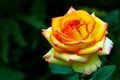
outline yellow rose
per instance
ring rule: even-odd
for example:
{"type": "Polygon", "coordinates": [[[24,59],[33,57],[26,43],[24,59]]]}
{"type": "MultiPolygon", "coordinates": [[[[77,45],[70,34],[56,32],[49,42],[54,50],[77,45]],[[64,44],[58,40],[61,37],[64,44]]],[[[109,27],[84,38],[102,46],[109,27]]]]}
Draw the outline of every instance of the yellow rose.
{"type": "Polygon", "coordinates": [[[108,33],[106,30],[108,26],[108,23],[104,22],[93,14],[91,15],[85,11],[83,10],[78,10],[76,11],[72,6],[64,16],[63,16],[52,18],[52,27],[47,28],[49,29],[44,29],[43,28],[42,33],[48,41],[52,46],[51,50],[46,54],[42,57],[49,63],[63,65],[71,66],[75,72],[78,72],[86,74],[90,74],[95,71],[97,70],[97,68],[101,66],[101,62],[98,56],[101,55],[108,55],[110,52],[113,46],[111,45],[113,45],[112,41],[108,38],[107,39],[106,34],[108,33]]]}

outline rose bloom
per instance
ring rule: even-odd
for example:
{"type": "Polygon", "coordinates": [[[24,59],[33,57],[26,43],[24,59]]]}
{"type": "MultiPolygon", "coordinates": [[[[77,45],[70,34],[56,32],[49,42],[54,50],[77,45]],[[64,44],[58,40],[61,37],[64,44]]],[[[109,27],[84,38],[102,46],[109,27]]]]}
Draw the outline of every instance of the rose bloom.
{"type": "Polygon", "coordinates": [[[87,12],[83,10],[77,10],[77,11],[72,7],[71,6],[67,13],[63,16],[52,18],[52,27],[47,28],[49,29],[44,29],[43,28],[42,33],[44,36],[52,46],[52,47],[48,53],[43,56],[48,63],[61,65],[70,66],[72,67],[75,72],[83,73],[86,74],[90,74],[95,71],[101,66],[101,62],[98,56],[101,55],[108,55],[110,52],[113,46],[113,42],[105,35],[109,33],[106,30],[108,26],[108,23],[105,22],[100,19],[94,15],[94,13],[91,15],[87,12]]]}

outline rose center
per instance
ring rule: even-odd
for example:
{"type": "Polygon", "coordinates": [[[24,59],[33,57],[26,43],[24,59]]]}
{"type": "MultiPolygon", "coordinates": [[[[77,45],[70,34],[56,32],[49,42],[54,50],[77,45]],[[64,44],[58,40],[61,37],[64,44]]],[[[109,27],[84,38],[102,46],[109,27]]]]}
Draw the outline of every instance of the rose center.
{"type": "Polygon", "coordinates": [[[72,31],[75,27],[76,29],[79,28],[80,24],[80,20],[76,19],[77,20],[70,20],[65,22],[64,24],[63,33],[67,34],[71,34],[72,31]]]}

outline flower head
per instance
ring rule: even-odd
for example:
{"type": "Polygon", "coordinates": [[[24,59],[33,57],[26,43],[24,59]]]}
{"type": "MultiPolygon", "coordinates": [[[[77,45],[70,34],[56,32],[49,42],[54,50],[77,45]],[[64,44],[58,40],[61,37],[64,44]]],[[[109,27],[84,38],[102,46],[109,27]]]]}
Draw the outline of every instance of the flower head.
{"type": "Polygon", "coordinates": [[[96,70],[97,70],[97,68],[101,66],[101,62],[98,56],[101,55],[108,55],[110,52],[112,48],[113,43],[110,39],[106,37],[108,24],[100,19],[94,15],[94,13],[91,15],[87,12],[83,10],[77,10],[77,11],[72,7],[71,6],[67,13],[63,16],[52,18],[52,26],[47,29],[43,29],[42,33],[48,41],[52,46],[51,50],[46,54],[43,57],[48,63],[57,64],[63,65],[72,66],[73,70],[77,72],[88,74],[90,74],[96,70]]]}

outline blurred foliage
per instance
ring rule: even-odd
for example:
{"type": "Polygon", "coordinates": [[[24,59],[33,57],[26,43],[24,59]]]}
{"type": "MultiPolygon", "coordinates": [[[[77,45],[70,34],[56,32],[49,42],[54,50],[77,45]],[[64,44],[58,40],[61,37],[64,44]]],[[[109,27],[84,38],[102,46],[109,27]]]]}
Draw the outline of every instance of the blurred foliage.
{"type": "Polygon", "coordinates": [[[0,80],[57,80],[77,80],[80,76],[84,80],[90,79],[96,75],[99,77],[103,76],[98,76],[103,73],[101,71],[91,75],[83,75],[79,76],[77,73],[73,73],[70,67],[66,67],[54,65],[49,65],[44,61],[42,57],[50,48],[51,47],[44,37],[43,37],[41,33],[41,29],[51,26],[51,18],[53,17],[60,16],[65,14],[71,5],[72,6],[76,8],[74,9],[83,9],[89,12],[90,13],[95,12],[96,16],[97,16],[103,19],[107,22],[109,23],[108,31],[109,33],[108,35],[110,39],[112,39],[114,43],[114,47],[110,55],[108,56],[101,56],[100,58],[102,61],[102,68],[104,71],[104,66],[108,66],[112,65],[116,66],[115,71],[114,73],[114,69],[115,68],[111,69],[110,73],[106,74],[106,70],[103,75],[105,74],[109,76],[109,80],[120,80],[120,73],[119,75],[120,69],[120,59],[119,61],[120,55],[120,34],[120,13],[118,8],[119,2],[118,0],[97,0],[99,1],[93,0],[0,0],[0,80]]]}
{"type": "Polygon", "coordinates": [[[116,9],[112,11],[106,16],[105,20],[109,23],[109,29],[108,27],[109,35],[108,36],[112,39],[114,43],[114,47],[111,53],[112,53],[109,58],[109,64],[111,64],[116,65],[116,69],[114,73],[111,77],[110,80],[119,80],[120,78],[120,73],[119,75],[120,70],[119,66],[120,68],[120,59],[119,61],[120,55],[120,43],[119,45],[120,41],[120,34],[119,36],[120,32],[120,24],[119,26],[120,22],[120,15],[119,11],[120,9],[116,9]]]}
{"type": "Polygon", "coordinates": [[[4,66],[1,66],[0,69],[0,80],[21,80],[25,77],[23,73],[16,71],[4,66]]]}
{"type": "Polygon", "coordinates": [[[113,73],[116,67],[113,65],[109,65],[111,66],[105,66],[96,71],[93,75],[91,79],[92,80],[108,80],[113,73]]]}

